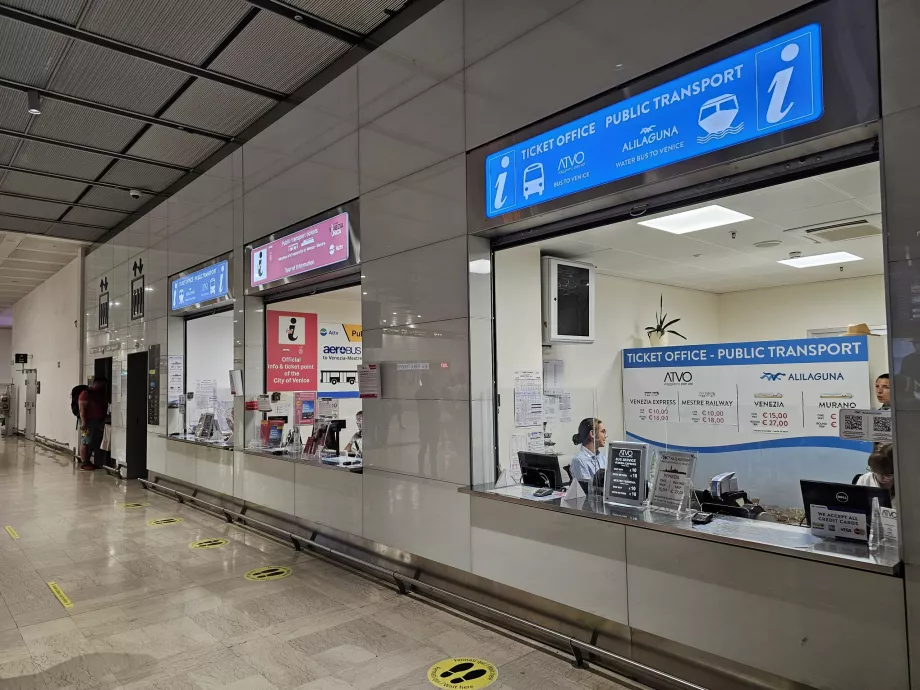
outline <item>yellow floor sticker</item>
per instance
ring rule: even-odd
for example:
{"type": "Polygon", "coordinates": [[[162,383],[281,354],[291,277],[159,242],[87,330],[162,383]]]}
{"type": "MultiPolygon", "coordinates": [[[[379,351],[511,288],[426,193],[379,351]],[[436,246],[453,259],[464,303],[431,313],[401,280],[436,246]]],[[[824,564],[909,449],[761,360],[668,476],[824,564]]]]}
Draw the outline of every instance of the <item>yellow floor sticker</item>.
{"type": "Polygon", "coordinates": [[[144,502],[142,503],[123,503],[118,505],[119,508],[129,509],[133,509],[147,507],[151,504],[144,502]]]}
{"type": "Polygon", "coordinates": [[[456,688],[462,690],[474,690],[487,687],[496,681],[498,676],[497,670],[494,665],[484,660],[472,658],[449,658],[435,664],[428,670],[428,679],[431,684],[440,688],[456,688]]]}
{"type": "Polygon", "coordinates": [[[220,538],[214,538],[212,539],[206,539],[193,542],[189,544],[189,548],[194,549],[209,549],[218,548],[229,543],[228,540],[220,538]]]}
{"type": "Polygon", "coordinates": [[[245,578],[251,581],[264,581],[280,579],[284,578],[292,574],[292,569],[281,566],[268,566],[252,570],[246,573],[245,578]]]}
{"type": "Polygon", "coordinates": [[[6,526],[5,529],[11,538],[15,539],[19,539],[20,537],[19,535],[14,528],[10,526],[6,526]]]}
{"type": "Polygon", "coordinates": [[[149,526],[161,526],[179,523],[183,522],[182,518],[171,517],[169,518],[157,519],[148,521],[147,524],[149,526]]]}
{"type": "Polygon", "coordinates": [[[54,595],[59,601],[63,607],[68,609],[73,607],[73,603],[71,601],[55,582],[48,582],[47,584],[54,595]]]}

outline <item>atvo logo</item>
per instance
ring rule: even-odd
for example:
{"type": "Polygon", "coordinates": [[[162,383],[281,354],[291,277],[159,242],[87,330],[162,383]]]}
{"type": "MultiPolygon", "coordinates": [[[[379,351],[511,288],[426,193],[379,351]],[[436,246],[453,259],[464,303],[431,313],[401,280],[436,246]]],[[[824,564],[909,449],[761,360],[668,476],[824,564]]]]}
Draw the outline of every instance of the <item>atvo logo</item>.
{"type": "Polygon", "coordinates": [[[664,380],[664,384],[687,384],[692,383],[693,379],[692,372],[688,371],[680,372],[671,371],[666,373],[664,380]]]}
{"type": "Polygon", "coordinates": [[[580,151],[572,155],[567,155],[560,159],[557,169],[557,172],[561,173],[569,171],[576,168],[581,167],[585,164],[585,155],[583,151],[580,151]]]}

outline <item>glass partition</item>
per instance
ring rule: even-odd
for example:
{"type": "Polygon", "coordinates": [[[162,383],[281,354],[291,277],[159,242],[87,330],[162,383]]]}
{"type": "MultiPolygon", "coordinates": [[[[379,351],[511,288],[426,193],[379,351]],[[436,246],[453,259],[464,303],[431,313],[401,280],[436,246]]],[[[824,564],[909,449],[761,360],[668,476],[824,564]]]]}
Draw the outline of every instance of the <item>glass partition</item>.
{"type": "Polygon", "coordinates": [[[495,480],[478,485],[533,498],[535,487],[550,489],[537,498],[563,505],[580,494],[569,482],[581,482],[590,502],[597,487],[585,469],[615,471],[620,483],[632,468],[629,444],[641,444],[648,481],[649,509],[669,511],[682,529],[731,531],[738,539],[759,542],[775,538],[830,552],[840,549],[839,536],[865,551],[872,523],[896,525],[897,500],[892,459],[889,361],[880,222],[867,191],[878,187],[878,165],[868,164],[689,207],[497,251],[493,255],[494,335],[496,377],[495,480]],[[553,326],[575,319],[594,325],[575,339],[553,326]],[[800,193],[831,189],[828,206],[808,207],[800,193]],[[851,229],[833,250],[821,246],[837,223],[851,229]],[[838,202],[862,207],[859,223],[842,216],[838,202]],[[725,221],[684,225],[696,212],[725,221]],[[542,472],[521,467],[524,461],[545,465],[542,472]],[[610,465],[612,452],[623,452],[620,466],[610,465]],[[559,273],[560,264],[584,269],[559,273]],[[558,477],[548,466],[559,463],[558,477]]]}
{"type": "Polygon", "coordinates": [[[261,304],[253,310],[253,328],[261,322],[264,330],[264,393],[254,394],[247,388],[246,447],[250,450],[305,459],[332,465],[351,467],[360,466],[363,453],[363,416],[357,381],[357,370],[362,361],[362,336],[360,290],[355,286],[315,295],[261,304]]]}

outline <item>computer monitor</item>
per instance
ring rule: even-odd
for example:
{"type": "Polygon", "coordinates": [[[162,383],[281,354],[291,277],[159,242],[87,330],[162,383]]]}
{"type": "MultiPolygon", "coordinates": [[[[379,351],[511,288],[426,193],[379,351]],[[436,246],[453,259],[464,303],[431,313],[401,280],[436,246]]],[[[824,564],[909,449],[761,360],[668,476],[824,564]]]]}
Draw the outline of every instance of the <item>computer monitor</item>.
{"type": "Polygon", "coordinates": [[[810,528],[824,536],[833,536],[839,539],[867,541],[872,515],[872,498],[878,498],[880,507],[891,508],[890,492],[884,488],[841,483],[807,480],[800,480],[806,521],[810,528]],[[826,523],[812,524],[812,506],[821,506],[827,509],[831,516],[842,513],[847,513],[865,517],[865,533],[861,533],[863,529],[858,523],[848,524],[846,520],[840,521],[830,520],[826,523]]]}
{"type": "Polygon", "coordinates": [[[557,456],[523,451],[518,451],[518,457],[522,475],[522,483],[529,486],[546,487],[554,489],[559,489],[563,488],[562,474],[557,456]]]}

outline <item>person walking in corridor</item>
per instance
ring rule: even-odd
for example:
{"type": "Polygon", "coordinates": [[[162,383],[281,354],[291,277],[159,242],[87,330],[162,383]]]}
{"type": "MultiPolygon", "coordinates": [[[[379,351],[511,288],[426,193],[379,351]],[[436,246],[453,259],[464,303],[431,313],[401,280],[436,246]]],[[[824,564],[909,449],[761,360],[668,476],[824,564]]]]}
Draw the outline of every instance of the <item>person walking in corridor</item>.
{"type": "Polygon", "coordinates": [[[101,376],[95,376],[89,388],[81,393],[79,399],[79,406],[81,437],[81,470],[95,470],[101,466],[99,456],[103,435],[105,418],[107,413],[106,390],[107,380],[101,376]]]}

